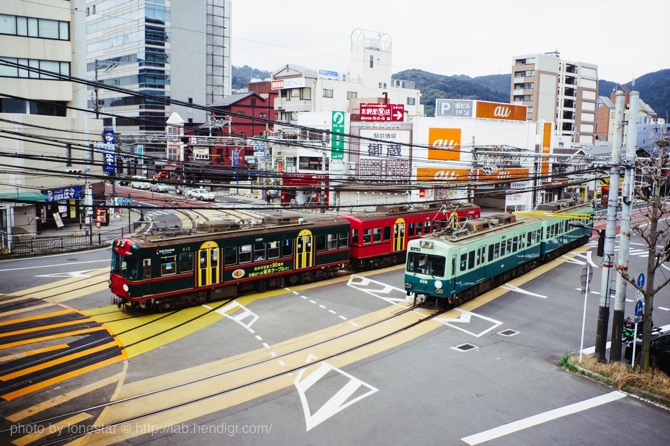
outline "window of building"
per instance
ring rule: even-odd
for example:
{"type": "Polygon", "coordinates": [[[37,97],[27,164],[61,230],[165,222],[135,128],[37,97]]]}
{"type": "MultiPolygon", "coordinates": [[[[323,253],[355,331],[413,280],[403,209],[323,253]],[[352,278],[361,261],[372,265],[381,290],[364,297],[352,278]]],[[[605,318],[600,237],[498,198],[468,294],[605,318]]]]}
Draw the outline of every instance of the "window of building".
{"type": "Polygon", "coordinates": [[[415,105],[416,101],[414,97],[408,97],[407,100],[407,105],[413,105],[411,106],[415,105]]]}
{"type": "Polygon", "coordinates": [[[374,68],[374,56],[372,55],[370,55],[369,60],[369,66],[370,68],[374,68]]]}
{"type": "Polygon", "coordinates": [[[323,97],[328,98],[333,98],[333,90],[331,89],[323,89],[323,97]]]}
{"type": "Polygon", "coordinates": [[[353,91],[348,91],[347,94],[347,99],[350,99],[357,98],[357,92],[353,91]]]}

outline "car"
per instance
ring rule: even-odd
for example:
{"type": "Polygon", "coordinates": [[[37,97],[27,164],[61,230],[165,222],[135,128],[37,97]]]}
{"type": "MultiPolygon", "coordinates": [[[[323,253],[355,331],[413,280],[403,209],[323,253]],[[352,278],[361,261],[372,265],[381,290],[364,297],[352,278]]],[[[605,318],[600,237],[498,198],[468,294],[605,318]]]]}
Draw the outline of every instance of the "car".
{"type": "MultiPolygon", "coordinates": [[[[659,334],[652,333],[650,349],[650,364],[655,367],[670,375],[670,332],[662,332],[659,334]]],[[[626,346],[624,356],[629,362],[632,358],[633,341],[629,341],[626,346]]],[[[636,364],[639,364],[639,357],[642,347],[642,339],[638,337],[636,340],[635,352],[636,356],[636,364]]]]}
{"type": "Polygon", "coordinates": [[[132,178],[131,187],[137,189],[149,189],[150,187],[150,183],[147,177],[141,176],[132,176],[132,178]]]}
{"type": "Polygon", "coordinates": [[[187,197],[200,200],[214,201],[215,197],[214,193],[204,188],[196,188],[188,191],[187,197]]]}
{"type": "Polygon", "coordinates": [[[150,189],[154,192],[168,192],[169,188],[168,184],[162,183],[152,183],[150,189]]]}

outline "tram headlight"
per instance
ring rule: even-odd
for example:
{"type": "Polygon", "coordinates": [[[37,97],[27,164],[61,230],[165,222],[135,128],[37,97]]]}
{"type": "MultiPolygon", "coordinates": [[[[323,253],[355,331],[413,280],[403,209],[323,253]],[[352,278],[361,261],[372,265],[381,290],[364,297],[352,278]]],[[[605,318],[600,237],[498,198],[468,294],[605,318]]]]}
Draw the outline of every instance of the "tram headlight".
{"type": "Polygon", "coordinates": [[[127,293],[129,292],[129,288],[127,284],[123,284],[122,289],[123,287],[123,290],[127,293]]]}
{"type": "Polygon", "coordinates": [[[438,290],[442,288],[443,285],[441,281],[440,280],[436,280],[434,283],[434,287],[438,290]]]}

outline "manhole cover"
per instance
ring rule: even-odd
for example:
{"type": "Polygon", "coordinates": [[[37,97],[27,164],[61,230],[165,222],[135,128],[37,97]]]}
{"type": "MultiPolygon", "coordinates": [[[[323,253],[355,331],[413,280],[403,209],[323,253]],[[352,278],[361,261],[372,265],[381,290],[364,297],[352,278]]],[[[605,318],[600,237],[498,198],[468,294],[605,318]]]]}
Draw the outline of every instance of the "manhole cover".
{"type": "Polygon", "coordinates": [[[519,333],[518,331],[510,329],[507,329],[497,333],[503,336],[513,336],[519,333]]]}
{"type": "Polygon", "coordinates": [[[455,350],[465,352],[465,351],[469,351],[475,349],[479,348],[478,347],[472,344],[467,343],[452,347],[455,350]]]}

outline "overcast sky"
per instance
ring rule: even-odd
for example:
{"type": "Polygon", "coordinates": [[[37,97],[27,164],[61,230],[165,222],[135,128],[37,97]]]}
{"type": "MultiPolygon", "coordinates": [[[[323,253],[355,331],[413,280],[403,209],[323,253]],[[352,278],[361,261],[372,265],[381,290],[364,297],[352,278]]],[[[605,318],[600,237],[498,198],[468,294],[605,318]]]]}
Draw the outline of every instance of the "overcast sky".
{"type": "Polygon", "coordinates": [[[388,34],[392,40],[392,73],[414,68],[442,75],[464,74],[472,77],[491,74],[510,74],[513,56],[559,51],[561,59],[597,64],[600,79],[624,83],[642,75],[670,67],[668,23],[670,16],[670,0],[539,0],[520,2],[500,0],[335,0],[232,0],[232,64],[273,71],[286,64],[298,64],[309,68],[345,72],[349,70],[349,53],[352,31],[357,28],[388,34]]]}

